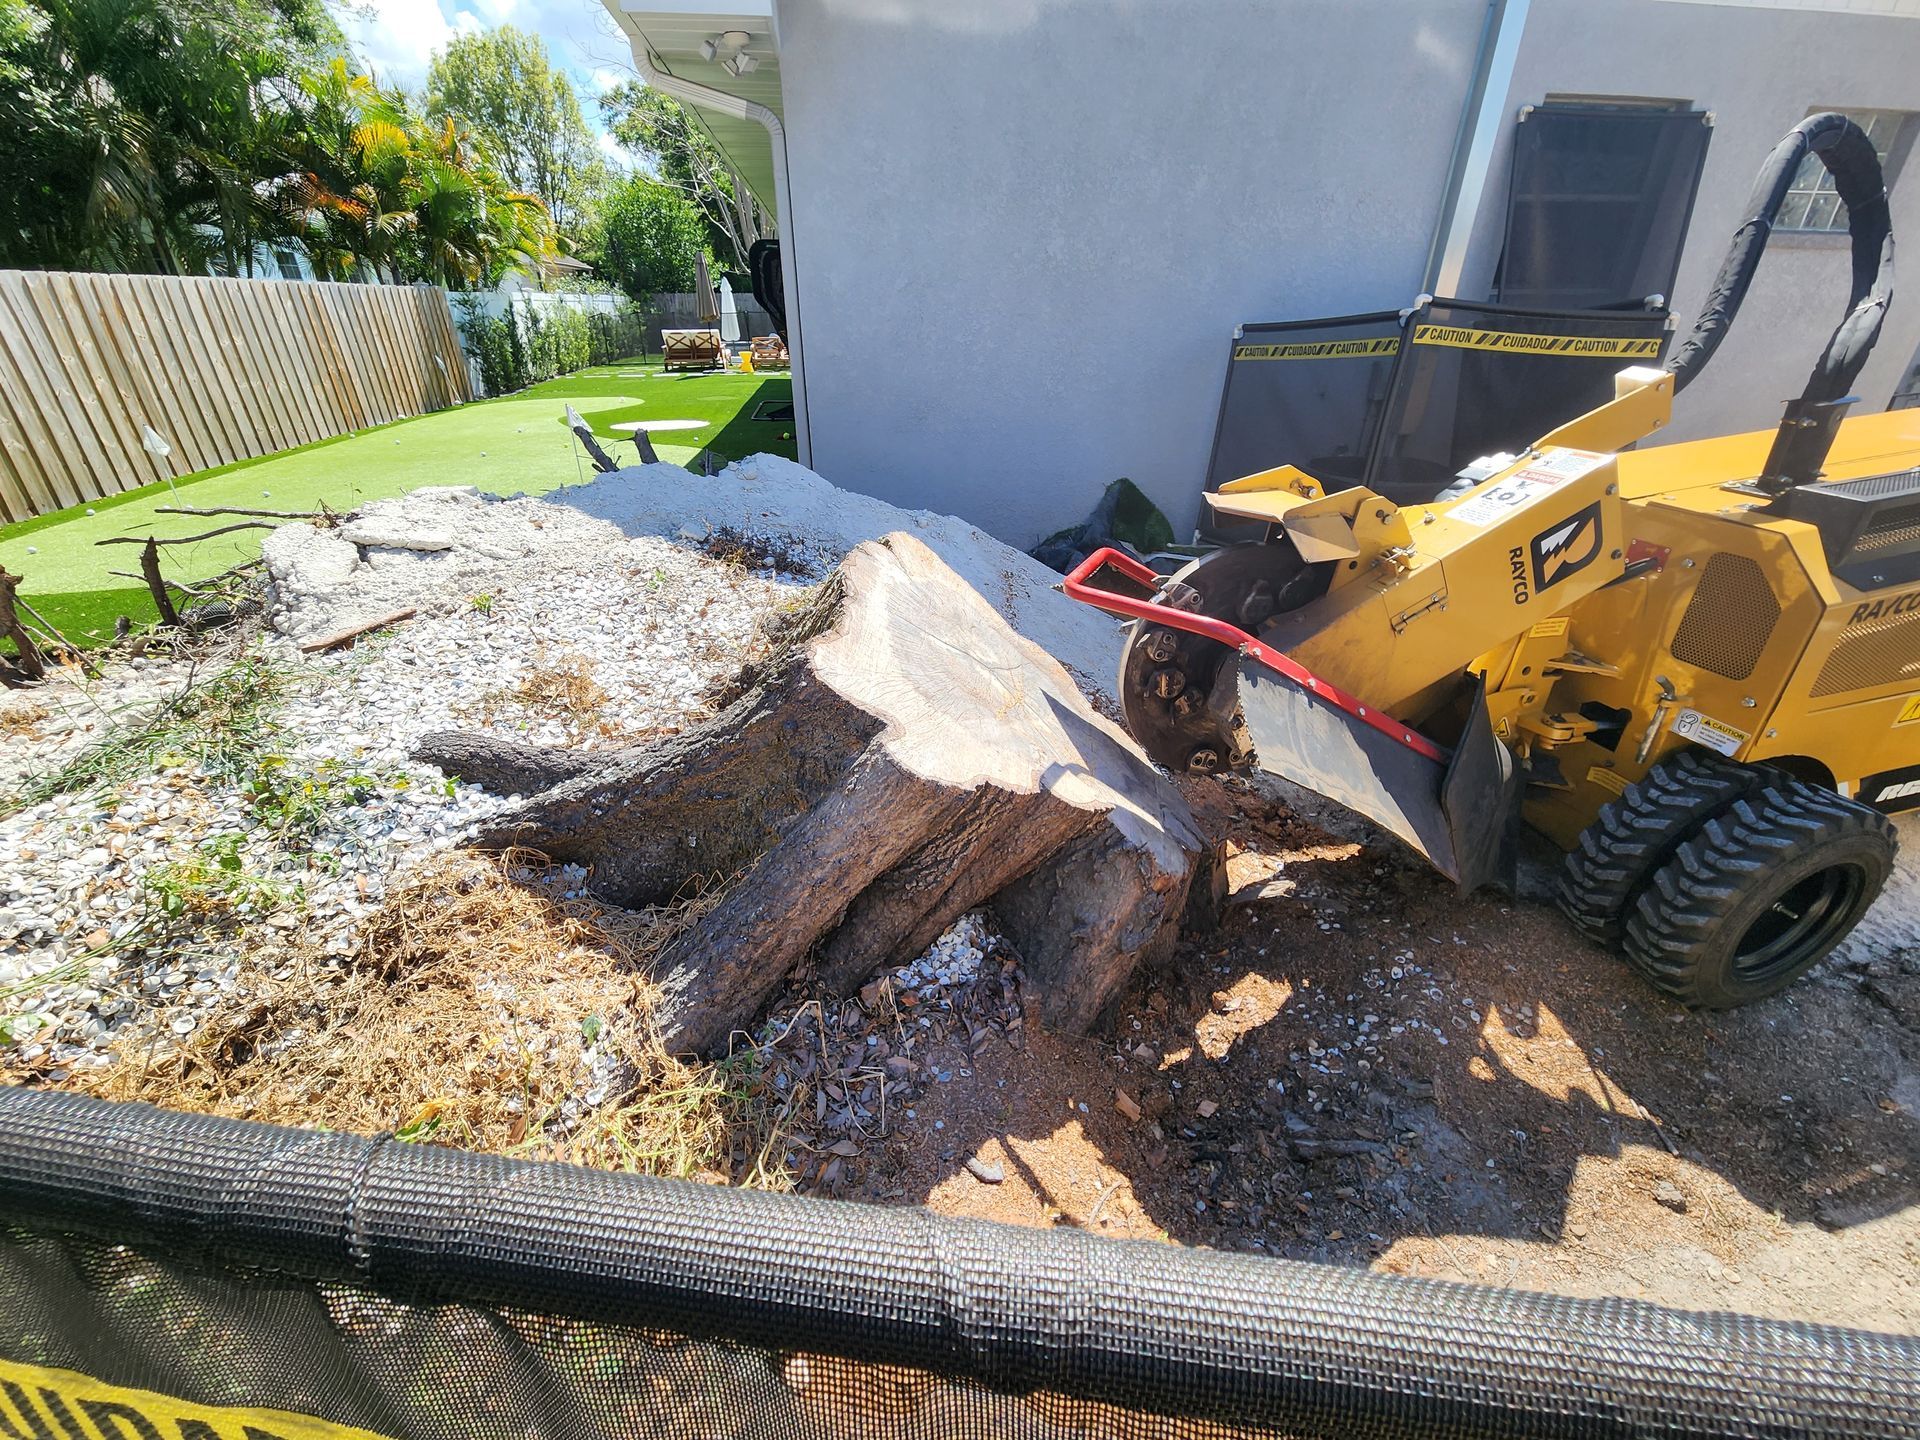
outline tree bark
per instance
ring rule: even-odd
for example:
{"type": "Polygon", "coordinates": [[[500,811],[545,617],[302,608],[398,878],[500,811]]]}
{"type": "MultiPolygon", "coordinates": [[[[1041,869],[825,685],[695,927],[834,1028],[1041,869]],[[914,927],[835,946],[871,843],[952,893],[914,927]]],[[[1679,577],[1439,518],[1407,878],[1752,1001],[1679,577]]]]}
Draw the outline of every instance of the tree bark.
{"type": "Polygon", "coordinates": [[[591,868],[590,888],[608,902],[636,908],[704,896],[697,915],[657,960],[664,1032],[679,1049],[713,1052],[748,1025],[802,968],[832,994],[850,993],[876,968],[911,959],[967,910],[990,905],[1023,958],[1044,1019],[1072,1030],[1089,1028],[1139,963],[1171,949],[1196,871],[1204,871],[1209,852],[1183,799],[1118,729],[1091,711],[1069,676],[916,539],[899,534],[858,547],[784,633],[771,660],[740,677],[730,701],[707,721],[663,742],[608,753],[556,750],[443,731],[422,739],[415,756],[495,790],[529,797],[470,837],[486,847],[528,846],[591,868]]]}

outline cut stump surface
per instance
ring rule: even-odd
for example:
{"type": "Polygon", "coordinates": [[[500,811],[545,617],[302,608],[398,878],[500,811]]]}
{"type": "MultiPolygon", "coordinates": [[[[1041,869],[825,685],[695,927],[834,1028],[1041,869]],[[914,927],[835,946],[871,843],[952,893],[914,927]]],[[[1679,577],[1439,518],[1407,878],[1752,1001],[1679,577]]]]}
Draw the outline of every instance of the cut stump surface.
{"type": "Polygon", "coordinates": [[[710,902],[660,957],[655,978],[665,992],[661,1021],[677,1049],[722,1050],[806,965],[829,994],[848,994],[878,967],[911,959],[967,910],[989,905],[1023,959],[1044,1023],[1087,1029],[1140,962],[1171,950],[1194,877],[1212,860],[1183,798],[1116,727],[1093,712],[1060,664],[1011,630],[991,606],[916,538],[900,533],[858,547],[787,627],[770,660],[741,674],[730,702],[704,723],[660,743],[606,752],[560,751],[449,731],[424,737],[415,755],[452,773],[527,798],[470,838],[485,846],[525,845],[591,868],[594,893],[623,907],[656,906],[701,890],[710,902]]]}

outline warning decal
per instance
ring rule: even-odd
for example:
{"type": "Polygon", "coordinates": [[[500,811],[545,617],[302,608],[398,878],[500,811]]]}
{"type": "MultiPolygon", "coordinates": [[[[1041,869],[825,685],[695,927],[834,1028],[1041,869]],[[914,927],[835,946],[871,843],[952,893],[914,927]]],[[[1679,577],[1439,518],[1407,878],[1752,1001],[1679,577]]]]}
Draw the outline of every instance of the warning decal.
{"type": "Polygon", "coordinates": [[[283,1411],[248,1407],[196,1405],[150,1391],[109,1385],[73,1371],[28,1365],[0,1359],[0,1437],[12,1440],[50,1440],[54,1437],[96,1440],[385,1440],[374,1432],[283,1411]]]}
{"type": "Polygon", "coordinates": [[[1661,338],[1631,338],[1520,333],[1426,324],[1415,327],[1411,343],[1480,351],[1585,357],[1658,358],[1661,338]]]}
{"type": "Polygon", "coordinates": [[[1473,495],[1444,512],[1448,518],[1483,527],[1504,519],[1512,512],[1544,497],[1569,480],[1577,478],[1607,462],[1609,456],[1580,450],[1554,449],[1513,472],[1489,483],[1491,487],[1473,495]]]}
{"type": "Polygon", "coordinates": [[[1674,733],[1682,738],[1701,744],[1731,758],[1751,738],[1750,734],[1691,709],[1680,711],[1674,723],[1674,733]]]}
{"type": "Polygon", "coordinates": [[[1353,358],[1396,354],[1399,347],[1399,339],[1396,335],[1373,338],[1273,344],[1237,344],[1232,355],[1235,360],[1293,360],[1353,358]]]}
{"type": "Polygon", "coordinates": [[[1589,782],[1616,795],[1623,795],[1628,787],[1626,779],[1613,770],[1598,766],[1593,766],[1588,769],[1586,777],[1589,782]]]}

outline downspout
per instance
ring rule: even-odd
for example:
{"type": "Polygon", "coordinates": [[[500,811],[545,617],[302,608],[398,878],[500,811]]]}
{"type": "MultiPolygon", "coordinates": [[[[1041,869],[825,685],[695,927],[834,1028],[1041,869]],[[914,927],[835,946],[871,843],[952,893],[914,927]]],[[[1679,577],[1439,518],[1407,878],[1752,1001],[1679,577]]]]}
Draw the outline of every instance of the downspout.
{"type": "Polygon", "coordinates": [[[1485,194],[1495,146],[1505,115],[1531,0],[1489,0],[1470,87],[1464,103],[1449,169],[1448,185],[1433,235],[1420,290],[1427,294],[1459,298],[1471,238],[1485,194]]]}
{"type": "Polygon", "coordinates": [[[811,431],[804,370],[804,348],[790,196],[786,134],[780,117],[766,106],[670,74],[661,69],[645,43],[631,46],[639,74],[648,85],[677,101],[761,124],[769,133],[773,149],[776,209],[780,228],[780,248],[795,415],[795,441],[800,463],[812,467],[811,431]]]}

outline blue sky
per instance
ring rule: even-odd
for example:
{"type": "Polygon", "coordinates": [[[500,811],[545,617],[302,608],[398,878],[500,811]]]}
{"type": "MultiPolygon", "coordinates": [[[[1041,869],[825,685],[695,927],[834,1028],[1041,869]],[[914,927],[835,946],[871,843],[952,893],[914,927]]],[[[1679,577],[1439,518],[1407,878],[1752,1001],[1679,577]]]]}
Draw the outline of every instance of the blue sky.
{"type": "Polygon", "coordinates": [[[629,51],[599,0],[357,0],[351,4],[335,0],[334,11],[356,52],[383,83],[418,90],[423,84],[431,56],[459,34],[508,23],[545,39],[551,60],[569,73],[579,93],[583,112],[611,159],[627,161],[603,130],[595,100],[607,86],[631,77],[629,51]]]}

